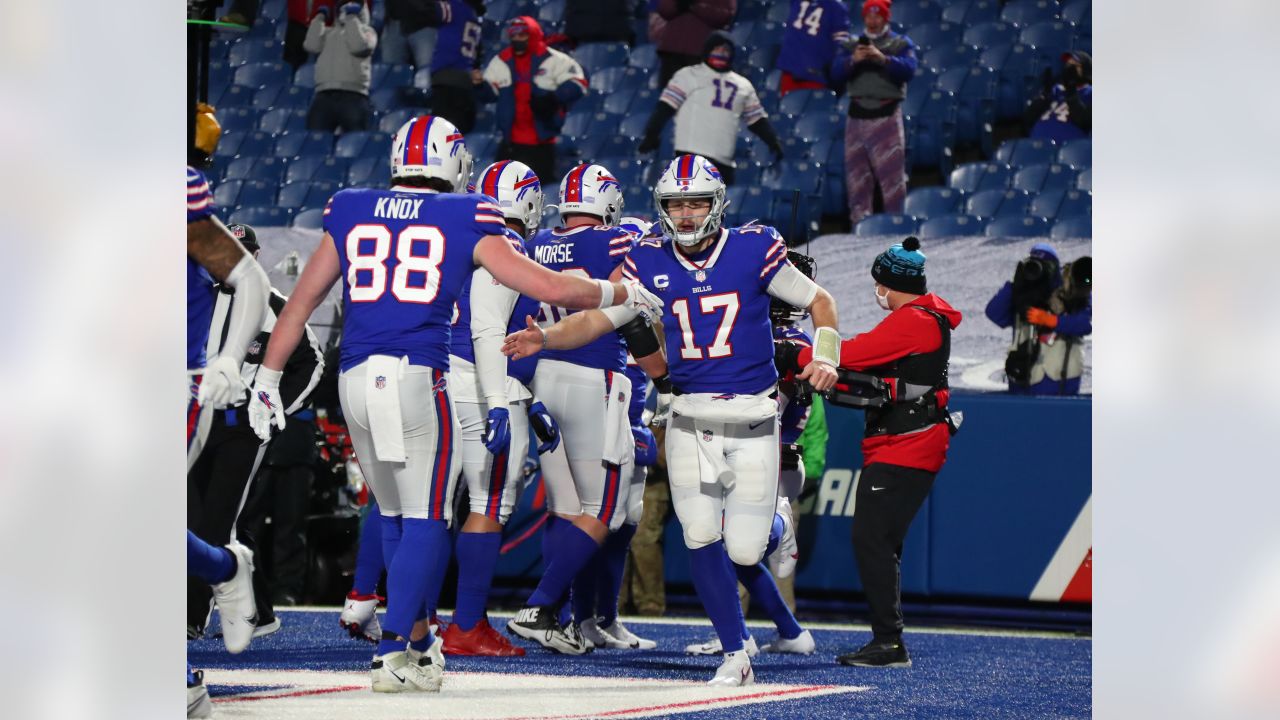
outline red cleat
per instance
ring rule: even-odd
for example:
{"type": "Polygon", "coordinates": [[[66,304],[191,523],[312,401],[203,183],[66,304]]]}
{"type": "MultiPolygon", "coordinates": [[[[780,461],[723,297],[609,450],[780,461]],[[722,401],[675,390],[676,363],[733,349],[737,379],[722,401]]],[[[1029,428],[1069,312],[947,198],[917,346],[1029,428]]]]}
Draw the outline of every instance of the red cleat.
{"type": "Polygon", "coordinates": [[[443,645],[442,649],[445,655],[512,657],[522,656],[526,654],[523,648],[515,646],[505,637],[499,633],[491,626],[486,618],[482,618],[470,631],[462,631],[457,624],[450,624],[442,634],[443,645]]]}

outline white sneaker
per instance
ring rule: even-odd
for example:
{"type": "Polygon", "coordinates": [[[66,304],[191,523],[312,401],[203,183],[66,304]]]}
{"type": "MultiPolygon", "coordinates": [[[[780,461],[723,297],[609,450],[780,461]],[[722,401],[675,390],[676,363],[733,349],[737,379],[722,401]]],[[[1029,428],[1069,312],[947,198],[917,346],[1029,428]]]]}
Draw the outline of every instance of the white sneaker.
{"type": "Polygon", "coordinates": [[[415,692],[439,692],[442,683],[443,665],[442,656],[438,662],[432,656],[432,649],[438,656],[439,652],[438,643],[433,643],[432,648],[412,659],[408,651],[398,651],[374,657],[371,666],[372,691],[386,693],[415,692]]]}
{"type": "Polygon", "coordinates": [[[816,649],[816,643],[809,630],[805,630],[794,639],[785,639],[779,636],[773,641],[760,648],[765,652],[774,653],[786,653],[808,655],[813,654],[816,649]]]}
{"type": "Polygon", "coordinates": [[[349,632],[352,638],[363,638],[375,643],[380,641],[382,632],[376,611],[379,600],[375,594],[366,596],[349,594],[346,599],[340,618],[340,625],[349,632]]]}
{"type": "Polygon", "coordinates": [[[717,670],[715,677],[707,684],[715,686],[744,686],[754,684],[754,674],[750,659],[745,651],[724,654],[725,660],[717,670]]]}
{"type": "Polygon", "coordinates": [[[638,637],[622,624],[621,620],[615,618],[614,622],[608,626],[600,628],[615,644],[608,645],[608,647],[621,647],[644,650],[655,649],[657,645],[656,641],[638,637]]]}
{"type": "Polygon", "coordinates": [[[253,637],[256,638],[266,636],[274,633],[280,630],[282,625],[278,615],[270,622],[264,624],[256,625],[254,630],[253,637]]]}
{"type": "Polygon", "coordinates": [[[595,647],[604,648],[624,648],[629,646],[614,640],[603,632],[598,625],[598,618],[590,618],[579,623],[579,630],[583,638],[595,647]]]}
{"type": "Polygon", "coordinates": [[[774,577],[778,579],[789,577],[794,573],[798,559],[798,547],[789,499],[781,496],[778,501],[777,514],[782,518],[784,526],[783,534],[776,549],[767,559],[769,568],[774,577]]]}
{"type": "MultiPolygon", "coordinates": [[[[723,647],[718,637],[712,637],[709,641],[699,644],[692,644],[685,647],[685,653],[693,655],[718,655],[723,653],[723,647]]],[[[749,636],[744,642],[744,649],[749,657],[754,657],[758,655],[759,649],[754,637],[749,636]]]]}
{"type": "Polygon", "coordinates": [[[229,581],[212,585],[215,604],[218,606],[224,643],[228,651],[234,654],[242,652],[250,643],[257,625],[257,612],[252,583],[253,561],[253,552],[239,542],[233,542],[225,547],[234,554],[237,564],[236,572],[229,581]]]}
{"type": "Polygon", "coordinates": [[[207,689],[203,683],[203,671],[194,671],[195,684],[187,686],[188,718],[212,718],[212,705],[207,689]]]}

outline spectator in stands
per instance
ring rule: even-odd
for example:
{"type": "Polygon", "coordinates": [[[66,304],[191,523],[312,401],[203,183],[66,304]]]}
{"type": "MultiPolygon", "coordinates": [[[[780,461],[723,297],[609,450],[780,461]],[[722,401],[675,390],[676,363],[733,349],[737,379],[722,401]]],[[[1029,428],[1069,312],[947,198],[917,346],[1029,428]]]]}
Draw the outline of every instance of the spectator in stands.
{"type": "Polygon", "coordinates": [[[328,24],[329,6],[320,6],[308,29],[304,44],[305,51],[318,55],[315,73],[316,93],[307,117],[307,130],[352,132],[367,130],[370,124],[371,106],[368,97],[371,79],[371,57],[377,43],[377,35],[370,23],[369,11],[365,3],[347,2],[339,7],[332,25],[328,24]]]}
{"type": "Polygon", "coordinates": [[[326,23],[332,24],[331,20],[334,16],[339,0],[288,0],[286,11],[287,23],[283,47],[283,60],[290,65],[295,71],[308,61],[308,54],[303,45],[311,21],[322,7],[327,8],[326,23]]]}
{"type": "Polygon", "coordinates": [[[733,184],[735,172],[734,157],[740,120],[769,146],[777,163],[781,161],[783,154],[782,146],[750,81],[731,70],[736,48],[732,37],[717,30],[709,35],[705,45],[702,63],[680,69],[665,87],[646,125],[644,136],[637,150],[644,153],[658,149],[662,129],[674,114],[676,124],[674,145],[677,155],[694,154],[704,156],[717,167],[726,185],[733,184]]]}
{"type": "Polygon", "coordinates": [[[259,12],[259,4],[258,0],[232,0],[229,8],[227,14],[220,18],[220,22],[237,24],[247,26],[252,26],[256,20],[259,12]]]}
{"type": "Polygon", "coordinates": [[[448,22],[452,9],[450,0],[387,0],[387,15],[388,23],[394,21],[397,29],[404,39],[408,52],[395,62],[411,62],[416,70],[431,66],[438,40],[438,28],[448,22]]]}
{"type": "Polygon", "coordinates": [[[484,70],[479,91],[486,100],[497,101],[496,120],[504,136],[496,159],[517,160],[529,166],[546,184],[558,178],[556,144],[567,108],[586,94],[588,85],[581,66],[571,57],[546,45],[542,28],[533,17],[521,16],[510,21],[507,30],[509,45],[491,60],[484,70]]]}
{"type": "Polygon", "coordinates": [[[626,42],[629,46],[634,44],[635,40],[632,22],[636,5],[635,0],[567,0],[563,16],[565,33],[574,46],[596,42],[626,42]]]}
{"type": "Polygon", "coordinates": [[[848,44],[850,29],[849,13],[844,0],[791,0],[791,10],[785,25],[777,67],[782,70],[779,91],[781,97],[796,89],[823,89],[831,86],[831,64],[841,47],[848,44]]]}
{"type": "Polygon", "coordinates": [[[862,7],[864,33],[855,41],[850,39],[832,63],[835,83],[846,83],[850,98],[845,137],[845,171],[850,219],[853,226],[872,213],[876,186],[880,190],[884,213],[902,213],[906,194],[905,142],[904,126],[900,105],[905,96],[906,85],[914,76],[917,66],[916,47],[910,39],[889,29],[890,0],[865,0],[862,7]]]}
{"type": "Polygon", "coordinates": [[[449,119],[463,134],[471,132],[475,124],[476,112],[475,85],[479,84],[479,46],[481,27],[479,17],[485,13],[484,3],[480,0],[447,0],[436,5],[444,11],[439,14],[435,50],[430,62],[431,70],[431,114],[449,119]]]}
{"type": "Polygon", "coordinates": [[[991,299],[985,310],[987,317],[1001,328],[1013,328],[1013,341],[1006,362],[1006,374],[1010,393],[1038,395],[1079,395],[1084,362],[1083,338],[1091,333],[1091,257],[1085,256],[1059,270],[1059,258],[1049,243],[1036,243],[1026,259],[1020,261],[1012,281],[1007,281],[991,299]]]}
{"type": "Polygon", "coordinates": [[[712,31],[727,28],[733,20],[737,7],[737,0],[657,0],[653,7],[662,22],[656,23],[651,16],[650,36],[656,45],[660,63],[659,86],[665,86],[679,69],[699,63],[702,59],[702,49],[712,31]]]}
{"type": "Polygon", "coordinates": [[[1062,54],[1063,67],[1059,76],[1054,78],[1051,70],[1045,69],[1044,91],[1030,102],[1024,116],[1024,121],[1029,127],[1029,137],[1055,140],[1060,143],[1070,140],[1089,137],[1091,133],[1091,56],[1081,50],[1062,54]]]}

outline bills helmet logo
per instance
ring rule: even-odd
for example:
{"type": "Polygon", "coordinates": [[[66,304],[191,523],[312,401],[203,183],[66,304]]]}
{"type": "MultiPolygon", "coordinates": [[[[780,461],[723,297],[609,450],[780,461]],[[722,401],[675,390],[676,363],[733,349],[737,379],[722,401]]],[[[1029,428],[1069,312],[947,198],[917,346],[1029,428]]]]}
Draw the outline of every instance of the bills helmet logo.
{"type": "Polygon", "coordinates": [[[456,156],[460,149],[465,148],[464,136],[460,133],[450,133],[445,138],[445,142],[450,143],[451,144],[450,155],[451,157],[456,156]]]}
{"type": "Polygon", "coordinates": [[[531,172],[526,177],[515,182],[514,188],[517,192],[516,197],[517,201],[522,200],[530,187],[540,190],[540,180],[536,175],[531,172]]]}
{"type": "Polygon", "coordinates": [[[604,173],[599,173],[597,176],[597,181],[599,184],[597,188],[597,192],[604,192],[611,186],[620,191],[621,191],[620,183],[613,177],[604,173]]]}
{"type": "Polygon", "coordinates": [[[380,390],[385,389],[386,385],[386,377],[381,375],[375,377],[375,388],[380,390]]]}

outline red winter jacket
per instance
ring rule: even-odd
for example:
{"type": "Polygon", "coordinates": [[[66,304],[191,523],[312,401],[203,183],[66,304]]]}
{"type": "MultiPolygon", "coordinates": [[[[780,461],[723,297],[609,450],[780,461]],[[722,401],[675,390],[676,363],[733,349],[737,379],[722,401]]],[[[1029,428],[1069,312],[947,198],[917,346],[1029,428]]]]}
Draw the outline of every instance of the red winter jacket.
{"type": "MultiPolygon", "coordinates": [[[[917,306],[929,308],[945,317],[953,330],[959,325],[963,315],[944,300],[932,294],[926,294],[892,312],[871,330],[841,342],[840,368],[862,371],[889,363],[907,356],[937,350],[943,340],[933,315],[910,308],[917,306]]],[[[926,430],[902,435],[883,435],[862,439],[864,467],[872,463],[885,463],[937,472],[944,463],[950,437],[949,428],[944,422],[926,430]]],[[[812,348],[804,348],[798,356],[802,368],[812,360],[812,348]]],[[[943,390],[937,393],[939,406],[946,407],[949,391],[943,390]]]]}

